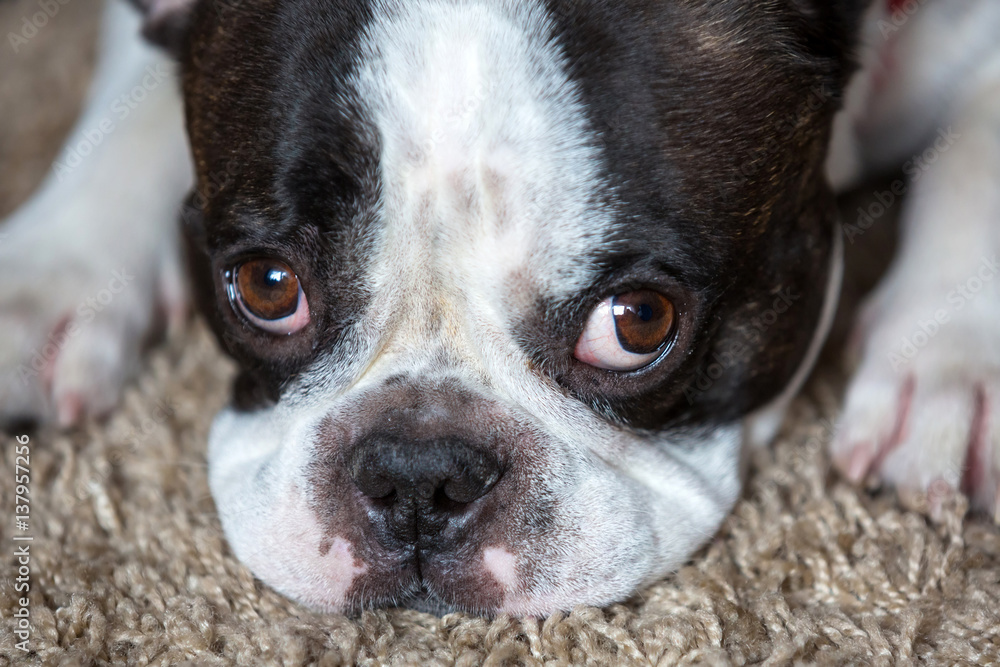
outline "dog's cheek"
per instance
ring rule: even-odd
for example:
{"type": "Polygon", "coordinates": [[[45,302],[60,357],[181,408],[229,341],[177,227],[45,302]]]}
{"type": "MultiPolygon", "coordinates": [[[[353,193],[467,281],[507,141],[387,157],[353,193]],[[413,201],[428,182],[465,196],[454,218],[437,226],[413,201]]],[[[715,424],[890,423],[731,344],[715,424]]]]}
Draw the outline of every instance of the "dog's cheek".
{"type": "Polygon", "coordinates": [[[312,508],[308,484],[302,476],[310,459],[312,423],[299,413],[284,420],[269,409],[246,414],[227,409],[217,417],[210,435],[208,463],[210,487],[226,537],[236,557],[260,579],[281,593],[314,607],[330,611],[346,611],[349,602],[348,593],[355,581],[369,570],[369,566],[359,555],[359,546],[350,534],[330,534],[312,508]]]}
{"type": "Polygon", "coordinates": [[[332,612],[348,611],[351,607],[350,592],[356,581],[369,573],[369,565],[358,556],[358,544],[345,535],[331,534],[312,511],[303,489],[295,484],[270,499],[274,504],[270,516],[243,533],[245,537],[239,541],[237,556],[260,578],[280,593],[314,608],[332,612]]]}
{"type": "MultiPolygon", "coordinates": [[[[646,523],[641,490],[627,488],[595,469],[550,494],[541,505],[547,508],[549,528],[535,532],[527,522],[525,533],[505,547],[497,545],[483,550],[482,565],[487,575],[502,587],[504,594],[498,610],[515,615],[547,614],[559,609],[568,610],[579,604],[603,605],[624,599],[651,574],[654,543],[651,527],[646,523]]],[[[535,504],[535,499],[527,498],[524,502],[535,504]]]]}
{"type": "MultiPolygon", "coordinates": [[[[584,465],[570,465],[569,452],[563,454],[562,467],[550,466],[549,495],[552,527],[519,543],[513,541],[508,551],[486,552],[485,566],[498,581],[510,580],[514,554],[521,588],[508,587],[499,610],[516,615],[543,614],[581,604],[602,605],[623,601],[638,588],[674,571],[709,539],[733,505],[739,493],[740,425],[735,423],[702,434],[633,438],[622,445],[623,455],[611,456],[611,437],[602,449],[610,458],[590,456],[584,465]]],[[[533,504],[538,498],[526,497],[521,503],[533,504]]]]}

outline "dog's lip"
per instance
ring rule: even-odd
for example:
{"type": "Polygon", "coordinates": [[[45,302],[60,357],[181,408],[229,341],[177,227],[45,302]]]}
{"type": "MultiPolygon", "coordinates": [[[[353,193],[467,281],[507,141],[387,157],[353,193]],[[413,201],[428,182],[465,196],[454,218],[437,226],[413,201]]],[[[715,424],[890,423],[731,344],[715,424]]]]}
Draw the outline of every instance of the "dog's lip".
{"type": "Polygon", "coordinates": [[[460,612],[459,608],[443,600],[433,593],[427,586],[426,582],[421,581],[419,589],[400,603],[399,607],[438,616],[443,616],[451,613],[460,612]]]}

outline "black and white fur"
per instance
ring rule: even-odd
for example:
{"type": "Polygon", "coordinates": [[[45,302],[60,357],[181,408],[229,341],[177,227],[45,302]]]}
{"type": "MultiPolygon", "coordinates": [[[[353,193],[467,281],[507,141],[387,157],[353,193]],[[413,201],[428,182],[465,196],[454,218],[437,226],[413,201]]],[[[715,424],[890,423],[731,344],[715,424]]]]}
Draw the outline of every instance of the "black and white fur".
{"type": "MultiPolygon", "coordinates": [[[[940,124],[960,126],[957,142],[913,189],[903,252],[865,317],[861,369],[850,391],[834,457],[853,478],[875,474],[907,490],[968,488],[981,508],[996,511],[1000,463],[997,372],[1000,297],[993,282],[930,341],[904,374],[885,368],[892,346],[987,253],[996,252],[1000,156],[999,48],[988,44],[1000,13],[989,1],[926,2],[889,47],[872,26],[844,112],[833,122],[848,78],[863,2],[544,2],[428,0],[413,2],[146,3],[147,32],[168,41],[180,57],[194,174],[184,138],[184,115],[170,83],[159,85],[68,175],[58,170],[6,225],[0,260],[11,270],[0,294],[0,415],[73,421],[111,408],[160,312],[177,321],[187,303],[175,220],[185,221],[197,300],[242,370],[232,404],[214,422],[208,453],[211,488],[232,549],[262,580],[295,599],[329,611],[398,603],[526,615],[616,601],[674,569],[711,535],[738,497],[741,444],[769,437],[816,356],[836,303],[841,244],[823,168],[833,125],[830,177],[840,186],[918,149],[940,124]],[[454,441],[504,472],[490,492],[443,521],[416,512],[414,535],[402,540],[355,485],[360,466],[381,465],[372,452],[418,466],[455,464],[454,441]],[[679,340],[665,357],[641,372],[614,375],[577,363],[571,353],[591,309],[609,293],[642,287],[659,289],[679,305],[679,340]],[[262,253],[281,257],[297,270],[310,305],[312,322],[300,333],[280,340],[254,330],[231,308],[224,272],[241,258],[262,253]],[[958,78],[962,85],[924,117],[912,119],[911,106],[958,78]],[[889,85],[871,80],[890,46],[902,63],[889,85]],[[981,39],[980,65],[965,63],[962,48],[981,39]],[[949,51],[929,37],[943,25],[957,46],[949,51]],[[112,270],[130,277],[123,289],[111,290],[112,270]],[[181,216],[177,205],[195,187],[181,216]]],[[[67,145],[74,147],[123,94],[169,62],[137,39],[141,21],[128,6],[110,4],[105,49],[90,106],[67,145]]],[[[876,5],[865,25],[885,19],[876,5]]]]}

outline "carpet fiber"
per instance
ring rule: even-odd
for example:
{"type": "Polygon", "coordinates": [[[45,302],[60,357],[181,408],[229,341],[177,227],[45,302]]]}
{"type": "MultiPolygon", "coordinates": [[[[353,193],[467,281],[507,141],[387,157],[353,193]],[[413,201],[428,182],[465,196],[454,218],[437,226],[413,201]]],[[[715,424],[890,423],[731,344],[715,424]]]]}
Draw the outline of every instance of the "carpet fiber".
{"type": "MultiPolygon", "coordinates": [[[[234,559],[224,540],[206,483],[205,440],[211,417],[226,401],[232,369],[198,321],[157,349],[111,419],[66,433],[47,428],[31,431],[31,519],[28,533],[15,532],[13,517],[15,434],[0,435],[0,489],[5,516],[0,522],[0,664],[268,664],[529,665],[600,664],[890,664],[920,660],[940,664],[987,664],[1000,662],[1000,533],[987,518],[969,515],[960,501],[937,523],[900,507],[892,493],[862,494],[831,474],[824,448],[832,432],[844,379],[829,359],[797,402],[775,447],[754,454],[744,496],[712,541],[675,575],[610,609],[581,608],[545,619],[480,619],[457,614],[439,618],[409,610],[370,611],[354,618],[310,612],[265,587],[234,559]],[[18,600],[14,534],[30,534],[30,654],[15,649],[18,600]]],[[[16,55],[5,40],[0,49],[0,212],[11,210],[42,175],[78,105],[90,64],[95,7],[93,0],[72,0],[16,55]]],[[[22,18],[39,10],[34,0],[0,4],[0,36],[20,29],[22,18]]]]}

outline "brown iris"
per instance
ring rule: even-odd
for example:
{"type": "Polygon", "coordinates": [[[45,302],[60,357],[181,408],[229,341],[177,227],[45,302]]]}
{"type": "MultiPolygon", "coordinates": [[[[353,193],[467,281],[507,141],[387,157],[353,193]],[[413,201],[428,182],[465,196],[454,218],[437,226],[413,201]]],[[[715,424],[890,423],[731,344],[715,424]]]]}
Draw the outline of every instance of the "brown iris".
{"type": "Polygon", "coordinates": [[[264,320],[277,320],[290,316],[296,312],[299,300],[299,282],[293,271],[285,263],[272,259],[255,259],[242,264],[237,271],[236,284],[242,303],[251,314],[264,320]]]}
{"type": "Polygon", "coordinates": [[[612,308],[618,340],[623,350],[635,354],[646,355],[655,352],[666,342],[673,331],[675,322],[675,309],[673,303],[661,294],[648,290],[642,290],[616,296],[613,301],[612,308]]]}

